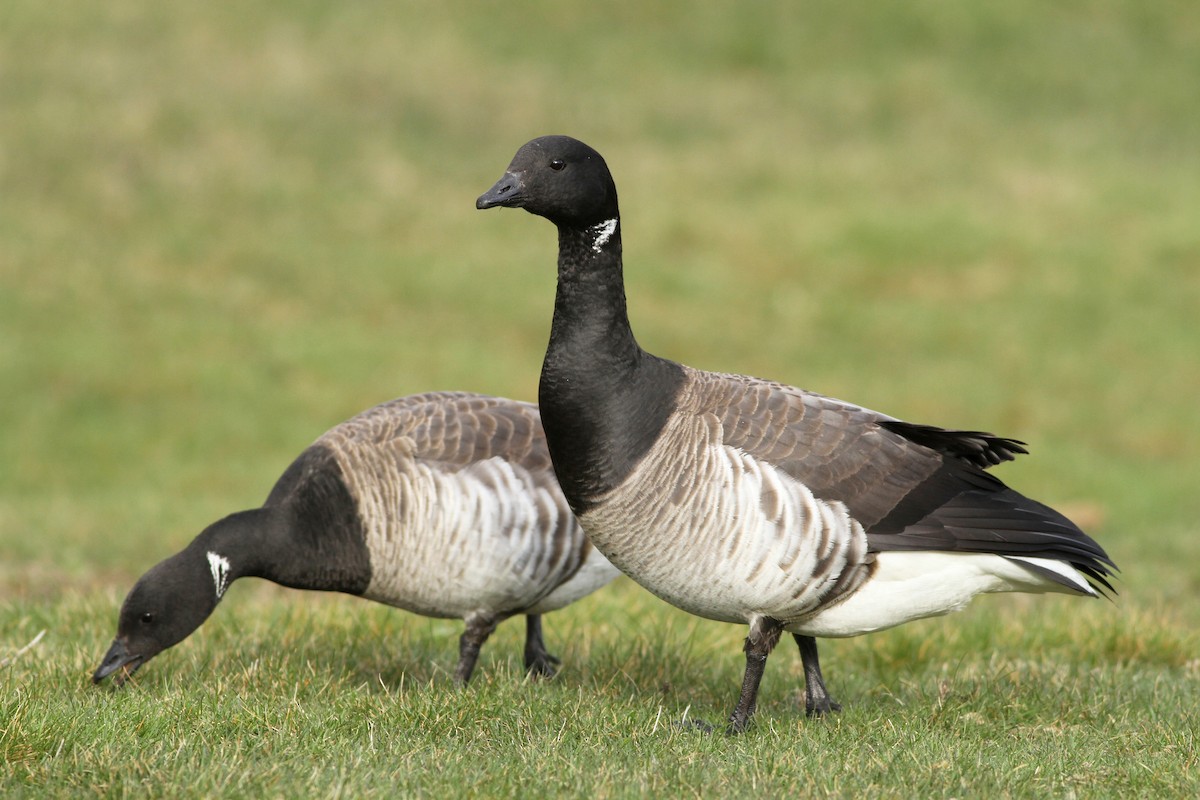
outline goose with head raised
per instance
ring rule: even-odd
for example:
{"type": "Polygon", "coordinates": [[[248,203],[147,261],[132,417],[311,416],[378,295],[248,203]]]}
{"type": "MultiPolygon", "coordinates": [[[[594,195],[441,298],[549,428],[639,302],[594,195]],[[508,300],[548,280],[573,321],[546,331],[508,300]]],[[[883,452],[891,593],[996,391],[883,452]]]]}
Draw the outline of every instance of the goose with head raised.
{"type": "Polygon", "coordinates": [[[814,637],[849,637],[961,609],[977,594],[991,592],[1057,592],[1096,597],[1107,589],[1115,566],[1103,549],[1062,514],[1007,487],[986,469],[1026,451],[1021,442],[985,433],[911,424],[855,405],[763,379],[701,371],[647,353],[636,342],[628,320],[623,275],[621,225],[615,184],[603,157],[588,145],[566,136],[545,136],[521,146],[501,179],[477,200],[477,208],[520,207],[555,224],[558,234],[558,283],[549,341],[541,373],[539,401],[554,469],[567,498],[595,546],[634,580],[669,603],[701,617],[749,625],[743,690],[728,722],[731,733],[745,729],[754,711],[766,659],[785,630],[799,645],[806,679],[806,711],[813,716],[839,709],[825,688],[814,637]]]}

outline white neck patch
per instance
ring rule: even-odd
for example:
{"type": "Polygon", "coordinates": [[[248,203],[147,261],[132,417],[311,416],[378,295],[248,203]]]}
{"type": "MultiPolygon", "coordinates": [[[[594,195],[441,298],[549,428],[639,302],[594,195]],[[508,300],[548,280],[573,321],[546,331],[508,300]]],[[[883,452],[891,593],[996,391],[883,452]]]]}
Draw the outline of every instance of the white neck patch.
{"type": "Polygon", "coordinates": [[[589,229],[595,236],[592,246],[593,252],[600,253],[601,249],[611,238],[617,227],[618,219],[612,218],[593,226],[589,229]]]}
{"type": "Polygon", "coordinates": [[[215,588],[216,598],[220,599],[226,591],[228,584],[228,577],[230,569],[230,562],[225,558],[214,552],[210,551],[206,553],[215,588]]]}

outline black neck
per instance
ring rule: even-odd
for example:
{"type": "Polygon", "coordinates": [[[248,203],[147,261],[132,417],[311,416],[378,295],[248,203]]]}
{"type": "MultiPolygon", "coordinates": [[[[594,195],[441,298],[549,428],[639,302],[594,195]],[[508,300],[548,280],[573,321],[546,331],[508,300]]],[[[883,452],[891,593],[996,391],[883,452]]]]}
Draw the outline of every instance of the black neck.
{"type": "Polygon", "coordinates": [[[126,615],[139,615],[147,608],[153,609],[164,591],[175,607],[155,637],[157,646],[152,652],[174,645],[188,636],[209,617],[226,594],[233,582],[242,577],[259,576],[280,582],[271,566],[279,560],[278,544],[286,527],[277,509],[262,508],[230,515],[208,526],[186,548],[156,565],[141,578],[125,601],[122,612],[122,629],[127,631],[126,615]]]}
{"type": "Polygon", "coordinates": [[[622,270],[619,223],[605,243],[597,245],[594,230],[559,229],[558,283],[546,366],[560,363],[567,367],[599,362],[600,371],[616,376],[634,369],[645,354],[635,341],[628,318],[622,270]]]}
{"type": "Polygon", "coordinates": [[[558,283],[550,341],[543,366],[539,392],[541,415],[557,476],[574,511],[584,512],[597,498],[621,483],[656,439],[672,408],[683,375],[680,366],[644,352],[635,340],[628,319],[622,271],[620,226],[618,221],[609,227],[599,225],[583,229],[559,227],[558,283]]]}
{"type": "Polygon", "coordinates": [[[235,513],[213,524],[196,538],[189,547],[205,567],[209,568],[208,552],[229,562],[229,582],[242,577],[259,577],[290,588],[360,594],[369,582],[369,567],[364,557],[352,548],[350,553],[322,522],[298,511],[291,502],[235,513]]]}
{"type": "Polygon", "coordinates": [[[275,575],[278,559],[288,551],[280,546],[286,536],[287,522],[280,508],[265,507],[235,513],[218,520],[198,535],[187,548],[188,557],[204,570],[209,569],[209,552],[216,558],[228,560],[228,582],[244,577],[261,577],[277,582],[275,575]]]}

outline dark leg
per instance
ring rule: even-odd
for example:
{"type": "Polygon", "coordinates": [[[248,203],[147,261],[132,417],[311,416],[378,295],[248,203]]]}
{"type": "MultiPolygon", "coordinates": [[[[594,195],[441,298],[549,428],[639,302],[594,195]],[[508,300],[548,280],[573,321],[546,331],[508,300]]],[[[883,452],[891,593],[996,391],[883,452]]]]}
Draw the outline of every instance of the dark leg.
{"type": "Polygon", "coordinates": [[[800,650],[805,675],[806,687],[806,715],[810,717],[819,717],[841,711],[841,706],[829,695],[824,682],[819,662],[817,644],[815,638],[798,634],[792,634],[800,650]]]}
{"type": "Polygon", "coordinates": [[[744,646],[746,657],[746,667],[739,701],[730,717],[727,732],[732,735],[743,732],[747,727],[756,707],[758,689],[763,675],[767,658],[782,634],[782,626],[778,621],[767,618],[759,618],[753,622],[744,646]]]}
{"type": "Polygon", "coordinates": [[[527,633],[524,654],[524,662],[528,674],[534,677],[552,677],[556,672],[555,667],[561,664],[560,660],[546,650],[542,634],[541,615],[529,614],[526,618],[527,633]]]}
{"type": "Polygon", "coordinates": [[[499,621],[495,618],[474,616],[466,620],[466,629],[460,638],[460,658],[454,674],[454,682],[465,686],[470,680],[479,655],[480,649],[495,629],[499,621]]]}

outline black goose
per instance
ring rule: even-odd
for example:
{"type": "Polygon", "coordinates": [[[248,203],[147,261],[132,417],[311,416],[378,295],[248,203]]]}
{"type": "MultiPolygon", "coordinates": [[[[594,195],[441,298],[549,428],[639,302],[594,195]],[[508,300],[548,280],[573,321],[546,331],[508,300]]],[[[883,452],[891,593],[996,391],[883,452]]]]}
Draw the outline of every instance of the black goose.
{"type": "Polygon", "coordinates": [[[558,282],[550,338],[541,374],[539,402],[554,468],[567,499],[596,547],[637,582],[666,601],[704,618],[748,624],[745,679],[728,730],[743,731],[753,713],[766,659],[784,631],[793,633],[803,660],[809,716],[840,709],[824,686],[814,637],[848,637],[963,608],[978,593],[1012,591],[1100,595],[1115,567],[1102,548],[1061,514],[1006,487],[984,470],[1025,451],[1021,442],[974,431],[955,431],[905,422],[844,402],[757,378],[699,371],[647,353],[636,342],[628,321],[622,271],[622,240],[616,186],[601,155],[570,137],[548,135],[521,146],[501,180],[477,200],[477,208],[515,207],[549,219],[558,228],[558,282]]]}
{"type": "Polygon", "coordinates": [[[619,572],[589,544],[554,480],[536,405],[468,393],[431,393],[397,399],[374,407],[331,429],[300,454],[276,483],[263,507],[230,515],[209,526],[182,551],[154,566],[132,587],[120,611],[117,635],[92,680],[97,683],[120,669],[121,682],[148,660],[187,637],[209,617],[233,580],[253,575],[292,588],[350,593],[427,616],[465,619],[455,679],[464,684],[470,680],[481,646],[500,622],[515,614],[527,614],[526,667],[534,675],[552,675],[558,660],[545,650],[539,615],[565,606],[610,582],[619,572]]]}

